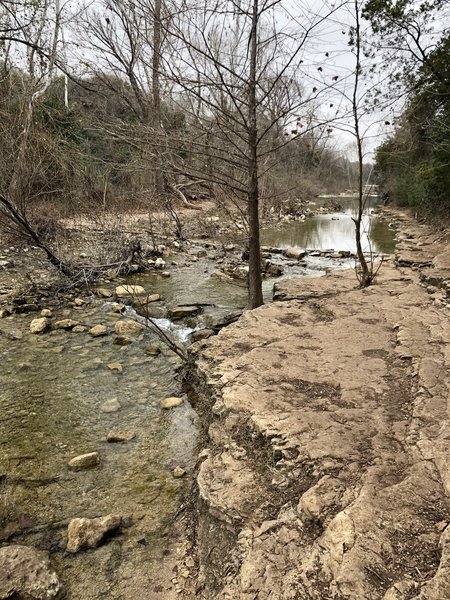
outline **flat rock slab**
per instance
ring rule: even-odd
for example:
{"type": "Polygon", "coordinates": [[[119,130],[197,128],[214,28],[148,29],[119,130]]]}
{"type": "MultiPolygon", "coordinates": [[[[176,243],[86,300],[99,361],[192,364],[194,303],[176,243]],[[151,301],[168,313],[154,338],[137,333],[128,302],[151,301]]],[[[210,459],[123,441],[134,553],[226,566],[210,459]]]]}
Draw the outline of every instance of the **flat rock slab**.
{"type": "MultiPolygon", "coordinates": [[[[277,294],[282,300],[245,313],[240,320],[207,342],[196,364],[215,401],[209,434],[210,446],[199,467],[198,488],[207,516],[200,515],[199,554],[207,583],[202,598],[265,600],[295,598],[322,600],[333,598],[375,600],[442,600],[450,597],[450,527],[450,472],[448,462],[450,427],[450,337],[449,310],[443,298],[435,300],[419,282],[419,271],[384,262],[374,286],[359,290],[353,270],[336,272],[323,278],[286,280],[277,285],[277,294]],[[224,558],[234,567],[226,577],[214,577],[224,558]],[[227,545],[231,530],[237,538],[236,544],[227,545]],[[209,526],[212,518],[217,531],[209,526]]],[[[431,249],[416,253],[417,264],[429,264],[431,249]]]]}
{"type": "Polygon", "coordinates": [[[61,589],[57,575],[51,570],[47,553],[24,546],[12,545],[0,548],[0,600],[12,598],[19,600],[50,600],[57,597],[61,589]]]}

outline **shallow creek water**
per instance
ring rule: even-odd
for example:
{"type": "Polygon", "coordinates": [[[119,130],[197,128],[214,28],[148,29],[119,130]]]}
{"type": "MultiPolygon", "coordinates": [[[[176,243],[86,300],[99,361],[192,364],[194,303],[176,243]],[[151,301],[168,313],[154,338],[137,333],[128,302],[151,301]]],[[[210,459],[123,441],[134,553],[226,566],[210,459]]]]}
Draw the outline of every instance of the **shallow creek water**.
{"type": "MultiPolygon", "coordinates": [[[[193,468],[198,431],[196,415],[186,399],[181,407],[168,411],[160,409],[160,399],[181,393],[176,376],[179,360],[164,347],[158,357],[146,356],[144,347],[157,339],[147,330],[128,346],[115,346],[112,335],[93,339],[87,332],[78,334],[59,330],[39,336],[28,334],[30,320],[37,315],[16,316],[1,320],[0,356],[0,520],[13,521],[20,517],[34,532],[12,538],[9,543],[25,543],[50,550],[55,568],[71,599],[158,597],[165,554],[171,543],[172,520],[187,482],[173,477],[172,470],[177,464],[189,471],[193,468]],[[111,513],[132,517],[128,526],[119,537],[95,550],[68,556],[64,551],[67,520],[76,517],[94,517],[111,513]],[[68,470],[67,463],[74,455],[98,451],[102,462],[96,469],[74,472],[68,470]],[[135,439],[125,444],[109,444],[104,439],[111,429],[130,430],[136,433],[135,439]],[[101,405],[111,399],[119,400],[120,409],[113,413],[102,412],[101,405]],[[108,364],[121,363],[122,372],[111,370],[108,364]]],[[[206,257],[192,263],[174,254],[179,266],[171,268],[170,279],[154,273],[133,277],[133,281],[162,296],[163,301],[152,306],[152,315],[163,318],[169,305],[209,303],[196,322],[174,323],[175,335],[185,338],[190,326],[201,326],[245,306],[246,292],[244,287],[227,283],[211,276],[216,264],[206,257]]],[[[296,222],[263,231],[263,243],[272,246],[295,246],[318,249],[353,250],[353,225],[348,212],[331,215],[321,215],[302,223],[296,222]]],[[[120,315],[113,313],[111,303],[90,297],[82,307],[55,311],[53,320],[70,317],[88,328],[100,323],[108,326],[111,332],[120,315]]],[[[348,261],[309,257],[306,266],[286,266],[285,275],[317,276],[329,268],[350,266],[348,261]]],[[[393,235],[386,225],[375,221],[372,230],[372,243],[377,251],[390,252],[393,248],[393,235]]],[[[264,281],[265,298],[270,300],[274,279],[264,281]]]]}

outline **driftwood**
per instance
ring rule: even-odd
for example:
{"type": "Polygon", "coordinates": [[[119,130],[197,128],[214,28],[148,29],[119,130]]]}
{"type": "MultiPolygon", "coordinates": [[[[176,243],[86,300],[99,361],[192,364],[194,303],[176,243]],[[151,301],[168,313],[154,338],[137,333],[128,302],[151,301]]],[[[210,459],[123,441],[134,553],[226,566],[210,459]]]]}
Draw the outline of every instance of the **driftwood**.
{"type": "Polygon", "coordinates": [[[75,281],[87,283],[101,276],[105,270],[116,269],[117,274],[124,274],[128,273],[131,265],[135,260],[136,255],[140,255],[141,251],[141,245],[139,240],[132,242],[127,250],[127,254],[122,260],[111,263],[98,265],[78,265],[66,262],[59,258],[55,254],[38,233],[29,221],[24,213],[11,201],[4,196],[0,194],[0,208],[2,206],[4,215],[19,229],[20,233],[33,242],[33,244],[44,252],[49,262],[59,270],[65,276],[75,281]]]}

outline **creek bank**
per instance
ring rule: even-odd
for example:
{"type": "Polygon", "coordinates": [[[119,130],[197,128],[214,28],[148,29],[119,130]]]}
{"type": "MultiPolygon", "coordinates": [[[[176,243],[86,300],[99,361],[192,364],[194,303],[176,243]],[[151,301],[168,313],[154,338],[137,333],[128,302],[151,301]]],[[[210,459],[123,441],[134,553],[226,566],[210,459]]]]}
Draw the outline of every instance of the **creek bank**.
{"type": "Polygon", "coordinates": [[[199,390],[201,404],[209,403],[208,447],[199,458],[196,558],[197,597],[207,600],[363,599],[368,600],[439,600],[450,597],[450,471],[448,465],[449,412],[450,270],[448,235],[436,233],[397,211],[386,211],[399,228],[396,257],[385,261],[373,287],[357,290],[353,271],[334,272],[323,278],[283,280],[275,287],[279,301],[247,313],[217,336],[194,345],[198,371],[206,391],[199,390]]]}

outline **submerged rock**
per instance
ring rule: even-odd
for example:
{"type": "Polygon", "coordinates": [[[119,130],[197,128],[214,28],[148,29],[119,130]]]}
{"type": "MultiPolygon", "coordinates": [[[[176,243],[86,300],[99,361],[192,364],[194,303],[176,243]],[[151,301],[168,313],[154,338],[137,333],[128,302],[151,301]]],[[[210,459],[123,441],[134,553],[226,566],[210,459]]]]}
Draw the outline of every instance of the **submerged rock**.
{"type": "Polygon", "coordinates": [[[120,402],[115,398],[114,398],[105,402],[100,406],[100,410],[105,413],[112,413],[116,412],[120,410],[121,406],[120,402]]]}
{"type": "Polygon", "coordinates": [[[185,476],[186,474],[186,470],[179,466],[177,466],[172,470],[172,474],[174,478],[181,478],[185,476]]]}
{"type": "Polygon", "coordinates": [[[117,443],[130,441],[136,437],[135,432],[131,431],[123,431],[113,430],[107,433],[106,439],[108,443],[117,443]]]}
{"type": "Polygon", "coordinates": [[[89,330],[89,334],[93,337],[98,337],[103,336],[108,334],[108,328],[104,325],[95,325],[89,330]]]}
{"type": "Polygon", "coordinates": [[[158,356],[161,352],[161,351],[160,347],[156,344],[149,344],[145,349],[145,354],[149,355],[150,356],[158,356]]]}
{"type": "Polygon", "coordinates": [[[162,400],[161,400],[160,404],[163,409],[169,409],[174,408],[179,406],[183,403],[183,399],[178,397],[169,397],[162,400]]]}
{"type": "Polygon", "coordinates": [[[69,523],[68,530],[68,539],[66,551],[71,553],[75,553],[83,549],[95,548],[102,542],[107,535],[117,530],[121,526],[122,517],[115,515],[109,515],[93,519],[81,518],[74,519],[69,523]]]}
{"type": "Polygon", "coordinates": [[[100,458],[98,452],[94,452],[86,454],[79,455],[70,460],[68,464],[69,468],[76,470],[81,470],[91,468],[97,466],[100,462],[100,458]]]}
{"type": "Polygon", "coordinates": [[[48,318],[46,317],[41,317],[39,318],[33,319],[30,324],[30,333],[35,334],[39,334],[45,332],[50,326],[50,322],[48,318]]]}
{"type": "Polygon", "coordinates": [[[61,587],[57,576],[50,568],[48,557],[47,553],[24,546],[15,545],[0,548],[0,599],[16,598],[18,600],[50,600],[59,594],[61,587]]]}
{"type": "Polygon", "coordinates": [[[70,319],[64,319],[59,321],[55,322],[54,327],[54,329],[62,329],[67,330],[72,329],[77,326],[81,324],[77,321],[70,319]]]}
{"type": "Polygon", "coordinates": [[[128,335],[132,334],[141,333],[145,327],[140,323],[130,319],[125,320],[120,320],[115,323],[115,333],[120,336],[128,335]]]}
{"type": "Polygon", "coordinates": [[[110,363],[107,365],[110,370],[112,371],[116,371],[120,373],[123,372],[123,367],[121,363],[117,362],[112,362],[114,363],[110,363]]]}

